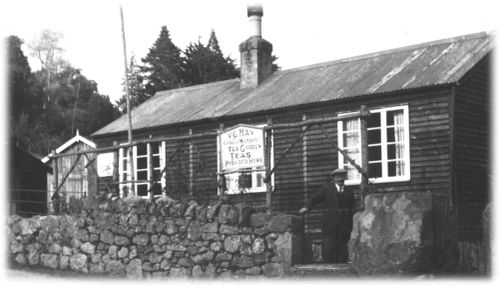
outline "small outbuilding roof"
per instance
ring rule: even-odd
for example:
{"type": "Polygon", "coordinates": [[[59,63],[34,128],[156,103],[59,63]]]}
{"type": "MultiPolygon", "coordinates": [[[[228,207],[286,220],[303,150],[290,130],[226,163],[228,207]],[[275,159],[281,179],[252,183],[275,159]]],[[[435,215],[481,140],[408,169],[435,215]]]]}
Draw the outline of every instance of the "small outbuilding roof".
{"type": "MultiPolygon", "coordinates": [[[[61,153],[72,146],[73,144],[78,143],[80,142],[85,144],[94,149],[96,148],[96,146],[94,142],[80,135],[78,130],[77,128],[76,134],[75,136],[66,142],[56,149],[56,154],[60,154],[61,153]]],[[[50,154],[46,156],[41,160],[43,163],[47,163],[50,159],[49,155],[52,155],[52,151],[50,154]]]]}
{"type": "MultiPolygon", "coordinates": [[[[132,117],[132,125],[134,130],[142,129],[250,113],[331,101],[342,99],[401,90],[456,83],[479,61],[493,49],[493,33],[483,32],[389,50],[303,67],[275,72],[255,89],[240,89],[240,80],[236,79],[158,92],[153,97],[131,111],[132,117]]],[[[96,137],[127,131],[126,114],[91,135],[96,137]]]]}

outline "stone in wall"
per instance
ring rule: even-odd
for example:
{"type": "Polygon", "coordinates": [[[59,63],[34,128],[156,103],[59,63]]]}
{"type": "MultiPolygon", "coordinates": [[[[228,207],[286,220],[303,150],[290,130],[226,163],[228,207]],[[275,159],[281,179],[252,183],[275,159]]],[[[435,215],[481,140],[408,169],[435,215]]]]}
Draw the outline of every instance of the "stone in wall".
{"type": "Polygon", "coordinates": [[[431,217],[432,198],[430,192],[422,193],[407,193],[379,194],[371,194],[365,197],[365,211],[356,213],[353,220],[354,224],[349,243],[349,253],[353,266],[360,275],[373,275],[398,274],[407,275],[428,272],[432,267],[432,258],[433,236],[432,225],[430,221],[431,217]]]}

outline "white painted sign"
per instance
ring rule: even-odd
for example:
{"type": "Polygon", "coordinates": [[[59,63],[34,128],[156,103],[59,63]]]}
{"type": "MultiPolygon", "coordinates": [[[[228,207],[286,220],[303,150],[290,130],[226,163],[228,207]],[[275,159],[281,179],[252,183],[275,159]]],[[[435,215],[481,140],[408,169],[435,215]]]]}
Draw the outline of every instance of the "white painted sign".
{"type": "Polygon", "coordinates": [[[113,153],[104,153],[102,154],[98,154],[97,159],[97,166],[98,176],[101,177],[112,176],[113,174],[113,153]]]}
{"type": "Polygon", "coordinates": [[[256,167],[264,167],[264,129],[246,125],[238,125],[222,133],[220,141],[221,157],[221,170],[224,171],[256,167]]]}

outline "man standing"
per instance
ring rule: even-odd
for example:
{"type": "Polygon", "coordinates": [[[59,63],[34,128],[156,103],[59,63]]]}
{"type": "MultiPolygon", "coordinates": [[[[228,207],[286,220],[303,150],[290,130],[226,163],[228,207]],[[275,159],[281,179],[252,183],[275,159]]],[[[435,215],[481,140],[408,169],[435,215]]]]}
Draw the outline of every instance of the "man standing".
{"type": "Polygon", "coordinates": [[[307,201],[304,207],[298,211],[302,214],[308,211],[318,203],[325,202],[326,213],[322,225],[323,245],[322,250],[322,255],[325,262],[334,263],[347,263],[348,259],[348,254],[347,245],[352,229],[352,219],[355,206],[353,190],[343,185],[347,175],[347,170],[343,169],[336,169],[331,174],[331,180],[316,193],[311,196],[307,201]]]}

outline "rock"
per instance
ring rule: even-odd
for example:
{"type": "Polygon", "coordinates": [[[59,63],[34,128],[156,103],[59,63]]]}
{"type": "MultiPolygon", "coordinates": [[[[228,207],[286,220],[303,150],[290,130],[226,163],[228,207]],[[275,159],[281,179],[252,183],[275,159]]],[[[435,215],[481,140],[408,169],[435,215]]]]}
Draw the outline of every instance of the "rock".
{"type": "Polygon", "coordinates": [[[192,261],[187,258],[183,257],[184,258],[180,258],[178,262],[178,265],[185,267],[189,267],[193,266],[193,265],[192,261]]]}
{"type": "Polygon", "coordinates": [[[203,228],[203,232],[206,233],[215,233],[219,230],[218,229],[219,226],[217,222],[210,222],[212,223],[208,223],[204,224],[203,228]]]}
{"type": "Polygon", "coordinates": [[[172,220],[168,220],[166,221],[165,222],[165,229],[164,229],[166,234],[171,235],[176,234],[177,232],[177,228],[174,221],[172,220]]]}
{"type": "Polygon", "coordinates": [[[23,265],[27,263],[27,260],[24,254],[23,253],[19,253],[15,256],[14,261],[17,263],[21,265],[23,265]]]}
{"type": "Polygon", "coordinates": [[[237,266],[244,269],[247,268],[251,267],[253,266],[253,262],[251,257],[249,256],[240,256],[240,257],[238,261],[237,266]]]}
{"type": "Polygon", "coordinates": [[[204,274],[204,273],[201,266],[199,265],[195,265],[192,270],[192,277],[195,278],[201,278],[204,274]]]}
{"type": "Polygon", "coordinates": [[[43,266],[55,269],[57,268],[59,264],[58,260],[58,256],[54,254],[41,254],[40,256],[40,260],[43,266]]]}
{"type": "Polygon", "coordinates": [[[285,269],[281,264],[277,263],[268,263],[262,266],[262,270],[265,276],[272,277],[283,276],[284,274],[285,269]]]}
{"type": "Polygon", "coordinates": [[[63,246],[62,249],[62,251],[63,255],[67,256],[71,256],[73,253],[71,248],[67,246],[63,246]]]}
{"type": "Polygon", "coordinates": [[[170,271],[170,277],[173,278],[187,278],[189,274],[188,270],[184,268],[171,268],[170,271]]]}
{"type": "Polygon", "coordinates": [[[432,268],[433,260],[433,233],[431,217],[432,197],[431,192],[400,192],[402,193],[379,194],[370,194],[365,197],[365,210],[355,214],[354,219],[353,229],[349,243],[349,253],[353,266],[360,275],[375,275],[396,274],[405,275],[425,273],[432,268]]]}
{"type": "Polygon", "coordinates": [[[210,250],[217,252],[221,250],[222,250],[223,246],[222,242],[216,241],[210,244],[210,250]]]}
{"type": "Polygon", "coordinates": [[[258,212],[260,213],[255,213],[251,214],[249,221],[250,225],[254,228],[260,228],[266,226],[266,225],[269,221],[271,217],[272,216],[268,215],[264,212],[258,212]]]}
{"type": "Polygon", "coordinates": [[[94,263],[99,263],[101,261],[102,255],[101,253],[94,253],[96,254],[92,254],[91,257],[91,262],[94,263]]]}
{"type": "Polygon", "coordinates": [[[70,257],[68,256],[63,256],[65,255],[61,256],[60,261],[60,268],[64,270],[69,268],[69,263],[70,257]]]}
{"type": "Polygon", "coordinates": [[[139,220],[139,218],[137,214],[132,214],[129,219],[129,224],[133,226],[138,224],[139,220]]]}
{"type": "Polygon", "coordinates": [[[125,258],[129,255],[129,251],[126,247],[122,246],[118,252],[118,254],[117,252],[118,258],[125,258]]]}
{"type": "Polygon", "coordinates": [[[108,244],[113,244],[114,242],[114,235],[107,229],[100,233],[100,240],[105,243],[108,244]]]}
{"type": "Polygon", "coordinates": [[[236,225],[238,224],[239,216],[239,212],[234,206],[228,205],[222,205],[220,208],[218,216],[218,220],[220,224],[236,225]]]}
{"type": "Polygon", "coordinates": [[[256,267],[250,267],[252,268],[245,269],[245,273],[248,275],[254,276],[259,275],[260,275],[262,271],[260,267],[254,266],[256,267]]]}
{"type": "Polygon", "coordinates": [[[78,253],[71,256],[69,261],[70,265],[70,268],[75,271],[86,273],[88,272],[87,265],[87,256],[83,254],[79,253],[78,253]]]}
{"type": "Polygon", "coordinates": [[[217,262],[231,261],[232,259],[232,255],[228,253],[220,253],[216,255],[215,260],[217,262]]]}
{"type": "Polygon", "coordinates": [[[208,207],[206,213],[206,217],[209,222],[212,222],[215,218],[215,217],[219,211],[220,205],[213,205],[208,207]]]}
{"type": "Polygon", "coordinates": [[[10,252],[13,254],[19,253],[23,251],[24,249],[23,244],[20,242],[14,239],[10,244],[10,252]]]}
{"type": "Polygon", "coordinates": [[[235,207],[238,211],[239,216],[237,217],[239,218],[238,223],[239,226],[246,226],[250,224],[250,219],[251,215],[255,212],[253,208],[249,205],[245,203],[239,203],[241,204],[236,204],[235,207]]]}
{"type": "Polygon", "coordinates": [[[226,237],[226,239],[224,241],[224,249],[229,252],[232,253],[233,253],[239,250],[241,243],[241,237],[238,235],[233,235],[226,237]]]}
{"type": "Polygon", "coordinates": [[[130,240],[127,237],[123,236],[115,236],[114,241],[115,244],[121,246],[126,246],[130,244],[130,240]]]}
{"type": "Polygon", "coordinates": [[[118,248],[118,247],[114,245],[110,246],[108,250],[108,254],[110,257],[111,258],[116,259],[118,255],[117,256],[118,248]]]}
{"type": "Polygon", "coordinates": [[[238,227],[234,226],[227,225],[225,224],[221,224],[219,228],[219,231],[221,234],[234,235],[239,233],[239,231],[238,227]]]}
{"type": "Polygon", "coordinates": [[[155,253],[151,253],[149,256],[149,262],[155,264],[153,263],[157,263],[161,262],[161,261],[163,257],[161,254],[155,253]]]}
{"type": "Polygon", "coordinates": [[[94,274],[101,274],[105,273],[105,268],[103,264],[101,263],[94,263],[90,265],[90,268],[89,273],[94,274]]]}
{"type": "Polygon", "coordinates": [[[191,221],[188,226],[187,231],[187,238],[190,240],[194,241],[198,240],[202,233],[203,229],[203,227],[199,222],[195,221],[191,221]]]}
{"type": "Polygon", "coordinates": [[[139,245],[146,246],[148,244],[149,240],[149,235],[147,234],[138,234],[134,236],[132,240],[134,244],[139,245]]]}
{"type": "Polygon", "coordinates": [[[88,242],[87,242],[83,244],[82,244],[80,248],[82,251],[90,255],[94,254],[95,250],[95,246],[92,244],[88,242]]]}
{"type": "Polygon", "coordinates": [[[260,238],[257,238],[253,241],[252,246],[252,250],[254,254],[260,254],[264,252],[266,247],[264,239],[260,238]]]}
{"type": "Polygon", "coordinates": [[[38,265],[40,261],[40,255],[38,251],[30,251],[28,254],[28,261],[30,265],[38,265]]]}
{"type": "Polygon", "coordinates": [[[216,267],[211,263],[207,265],[205,269],[205,273],[206,277],[211,278],[215,278],[217,274],[216,271],[216,267]]]}
{"type": "Polygon", "coordinates": [[[268,232],[283,233],[288,231],[291,232],[299,232],[303,227],[302,218],[298,216],[283,214],[279,214],[272,217],[267,225],[268,232]]]}
{"type": "Polygon", "coordinates": [[[89,241],[90,238],[89,235],[88,231],[84,229],[78,229],[76,233],[75,238],[81,241],[85,241],[83,242],[89,241]]]}
{"type": "Polygon", "coordinates": [[[116,276],[125,275],[126,273],[126,269],[125,267],[120,261],[116,260],[112,260],[106,264],[105,269],[106,273],[116,276]]]}

